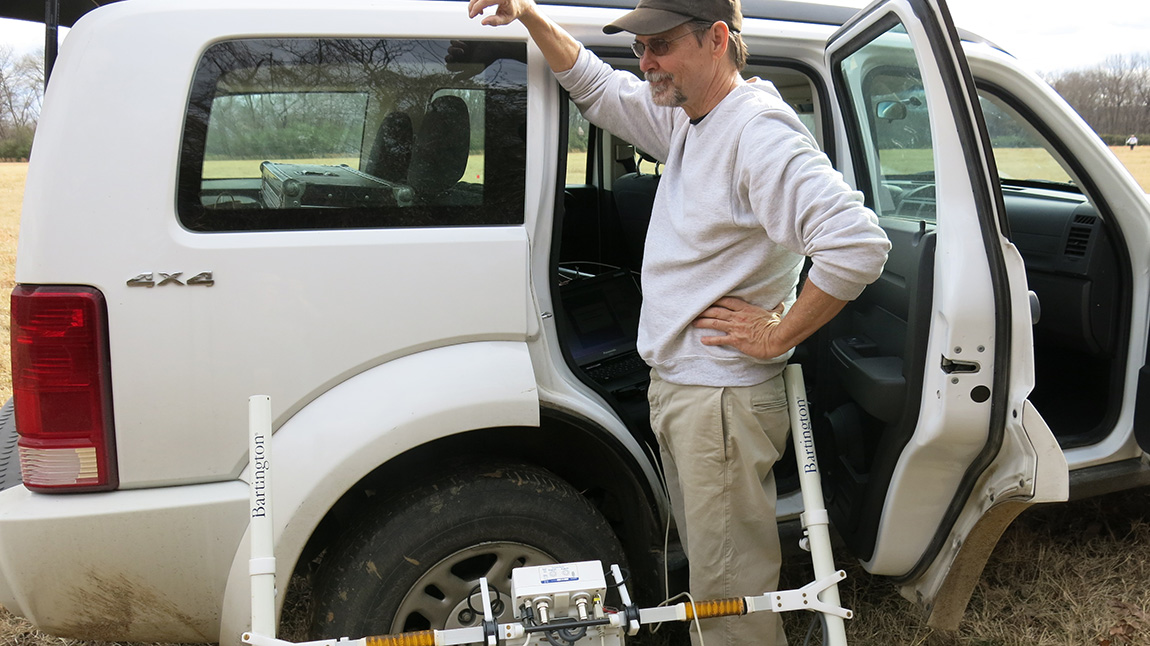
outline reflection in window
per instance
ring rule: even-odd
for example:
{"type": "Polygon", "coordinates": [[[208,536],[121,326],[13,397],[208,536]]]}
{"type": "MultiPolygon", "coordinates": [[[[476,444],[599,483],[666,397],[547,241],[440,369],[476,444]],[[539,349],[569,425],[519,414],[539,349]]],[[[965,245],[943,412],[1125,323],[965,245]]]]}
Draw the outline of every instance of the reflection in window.
{"type": "Polygon", "coordinates": [[[268,92],[228,95],[217,97],[212,106],[204,155],[203,179],[256,178],[261,176],[260,165],[263,160],[317,164],[346,164],[359,169],[363,133],[368,105],[368,94],[360,92],[328,92],[278,93],[268,92]]]}
{"type": "Polygon", "coordinates": [[[526,46],[521,43],[453,43],[445,40],[375,39],[248,39],[219,43],[209,48],[199,63],[188,108],[180,162],[179,216],[190,230],[209,231],[515,224],[523,222],[526,140],[526,46]]]}

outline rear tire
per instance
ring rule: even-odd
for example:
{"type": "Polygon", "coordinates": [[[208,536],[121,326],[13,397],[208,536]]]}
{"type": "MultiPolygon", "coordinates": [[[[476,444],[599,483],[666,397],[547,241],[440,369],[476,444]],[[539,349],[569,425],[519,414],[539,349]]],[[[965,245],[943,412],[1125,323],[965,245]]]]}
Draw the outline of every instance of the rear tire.
{"type": "Polygon", "coordinates": [[[622,548],[606,520],[578,491],[549,472],[535,467],[498,465],[469,467],[446,476],[366,515],[361,523],[329,548],[320,565],[313,591],[311,633],[313,638],[358,637],[411,631],[477,625],[482,619],[482,604],[477,593],[480,576],[487,576],[490,585],[502,595],[495,607],[496,622],[510,622],[516,613],[509,596],[511,570],[519,566],[600,559],[605,568],[614,563],[624,564],[622,548]]]}
{"type": "Polygon", "coordinates": [[[18,435],[15,428],[14,407],[14,399],[10,398],[0,409],[0,491],[22,484],[22,476],[17,447],[18,435]]]}

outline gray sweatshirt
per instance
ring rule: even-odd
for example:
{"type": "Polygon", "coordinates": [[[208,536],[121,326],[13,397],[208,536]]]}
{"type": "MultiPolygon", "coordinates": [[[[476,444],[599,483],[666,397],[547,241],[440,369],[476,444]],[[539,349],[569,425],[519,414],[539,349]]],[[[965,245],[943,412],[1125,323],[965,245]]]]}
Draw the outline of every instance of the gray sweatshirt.
{"type": "Polygon", "coordinates": [[[692,322],[708,307],[728,294],[769,310],[782,302],[788,310],[793,301],[804,255],[813,261],[807,279],[832,296],[850,301],[880,275],[890,245],[873,212],[862,205],[862,195],[850,188],[816,145],[813,137],[771,83],[758,79],[741,83],[695,126],[682,109],[657,106],[651,100],[647,83],[628,72],[614,70],[584,48],[572,69],[556,75],[588,120],[633,144],[665,163],[645,244],[642,277],[643,301],[638,338],[639,353],[663,380],[683,385],[746,386],[760,383],[780,373],[791,353],[763,362],[727,346],[705,346],[698,338],[716,332],[692,327],[692,322]]]}

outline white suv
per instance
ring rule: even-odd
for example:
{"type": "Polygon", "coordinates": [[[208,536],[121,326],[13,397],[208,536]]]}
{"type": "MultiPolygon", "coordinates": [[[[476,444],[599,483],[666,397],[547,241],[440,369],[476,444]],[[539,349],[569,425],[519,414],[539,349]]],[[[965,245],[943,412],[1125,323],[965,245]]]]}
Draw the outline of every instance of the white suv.
{"type": "MultiPolygon", "coordinates": [[[[310,630],[316,636],[359,635],[474,623],[470,598],[480,575],[505,588],[511,567],[554,561],[627,561],[641,600],[658,601],[663,566],[684,567],[661,549],[668,513],[646,416],[645,367],[633,365],[638,259],[660,167],[626,142],[581,120],[521,27],[483,28],[459,2],[331,0],[130,0],[94,10],[70,32],[48,90],[27,181],[12,312],[15,418],[0,440],[18,443],[22,485],[12,455],[0,465],[0,604],[51,634],[108,641],[237,642],[249,616],[246,406],[250,394],[270,395],[274,419],[276,555],[281,582],[295,572],[313,576],[310,630]]],[[[1049,87],[991,44],[954,31],[940,0],[886,0],[862,12],[813,3],[745,0],[748,73],[772,80],[879,217],[894,246],[883,276],[795,355],[805,368],[832,521],[846,546],[872,574],[895,578],[940,626],[955,624],[1000,530],[1029,505],[1148,483],[1150,384],[1145,375],[1150,284],[1150,201],[1097,137],[1049,87]]],[[[544,8],[587,46],[618,67],[635,69],[628,36],[600,32],[632,3],[600,0],[544,8]]],[[[792,457],[778,466],[783,521],[801,512],[792,457]]]]}

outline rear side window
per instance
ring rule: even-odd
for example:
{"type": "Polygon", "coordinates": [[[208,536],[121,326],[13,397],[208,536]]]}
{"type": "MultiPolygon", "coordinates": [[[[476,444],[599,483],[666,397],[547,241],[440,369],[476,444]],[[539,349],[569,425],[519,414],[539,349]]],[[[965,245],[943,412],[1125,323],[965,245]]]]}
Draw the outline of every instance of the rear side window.
{"type": "Polygon", "coordinates": [[[200,59],[188,105],[180,157],[177,212],[184,227],[201,232],[366,228],[512,225],[524,222],[526,99],[526,44],[412,39],[246,39],[216,43],[200,59]]]}

